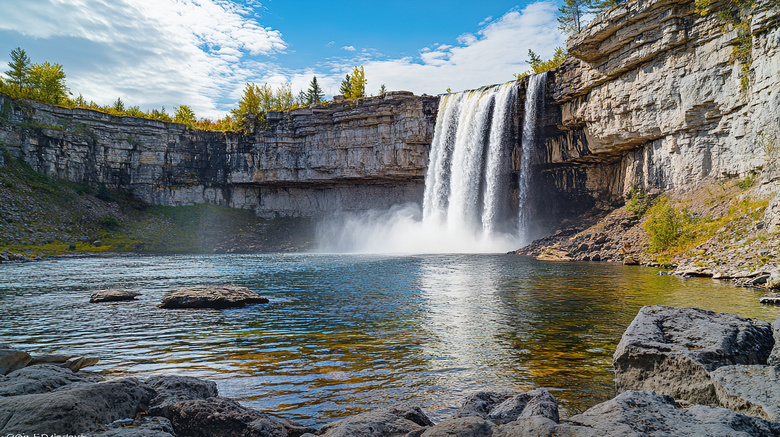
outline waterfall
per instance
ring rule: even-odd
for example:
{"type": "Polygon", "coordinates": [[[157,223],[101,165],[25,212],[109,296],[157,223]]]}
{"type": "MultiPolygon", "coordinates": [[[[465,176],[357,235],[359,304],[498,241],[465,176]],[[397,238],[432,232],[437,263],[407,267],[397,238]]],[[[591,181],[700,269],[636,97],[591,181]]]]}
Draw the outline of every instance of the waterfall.
{"type": "Polygon", "coordinates": [[[520,167],[518,174],[518,231],[520,243],[524,245],[531,242],[532,238],[529,225],[531,215],[530,213],[531,165],[534,155],[539,104],[540,99],[544,94],[547,73],[543,72],[530,77],[528,85],[524,107],[524,118],[522,132],[520,167]]]}
{"type": "Polygon", "coordinates": [[[342,214],[320,223],[317,231],[321,250],[372,253],[402,252],[407,253],[502,252],[515,249],[528,242],[530,172],[534,146],[538,103],[543,93],[545,73],[530,77],[526,100],[519,173],[519,198],[513,194],[512,153],[516,143],[515,125],[517,101],[517,86],[515,82],[447,95],[441,97],[430,151],[421,212],[419,204],[398,205],[386,211],[372,211],[356,214],[342,214]],[[512,212],[516,203],[519,207],[519,215],[512,212]]]}
{"type": "Polygon", "coordinates": [[[426,177],[423,211],[423,223],[430,226],[444,226],[453,234],[468,233],[484,239],[490,239],[506,227],[506,214],[511,178],[510,157],[512,144],[512,122],[517,94],[515,82],[444,96],[440,103],[426,177]]]}

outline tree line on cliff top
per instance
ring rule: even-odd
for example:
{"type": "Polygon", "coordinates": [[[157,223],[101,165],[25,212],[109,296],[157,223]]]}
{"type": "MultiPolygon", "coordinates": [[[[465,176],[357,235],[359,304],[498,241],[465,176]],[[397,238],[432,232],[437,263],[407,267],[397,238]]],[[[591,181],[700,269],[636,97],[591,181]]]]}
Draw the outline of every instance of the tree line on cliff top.
{"type": "MultiPolygon", "coordinates": [[[[16,48],[11,53],[8,68],[0,78],[0,92],[14,98],[28,99],[71,108],[82,108],[94,110],[117,116],[127,116],[183,124],[190,128],[203,130],[248,132],[267,127],[266,114],[272,111],[285,111],[314,104],[326,104],[324,92],[315,75],[307,88],[294,96],[290,82],[284,83],[275,88],[267,84],[259,85],[252,83],[245,84],[242,96],[236,107],[224,117],[215,121],[207,118],[197,118],[191,107],[182,104],[174,109],[173,114],[169,114],[165,108],[142,111],[139,106],[129,106],[120,98],[108,105],[102,105],[87,100],[80,94],[74,97],[65,83],[66,75],[61,64],[46,62],[34,64],[23,48],[16,48]]],[[[352,99],[366,97],[366,81],[363,67],[356,66],[341,84],[341,91],[345,98],[352,99]]],[[[380,89],[380,96],[387,89],[382,85],[380,89]]]]}

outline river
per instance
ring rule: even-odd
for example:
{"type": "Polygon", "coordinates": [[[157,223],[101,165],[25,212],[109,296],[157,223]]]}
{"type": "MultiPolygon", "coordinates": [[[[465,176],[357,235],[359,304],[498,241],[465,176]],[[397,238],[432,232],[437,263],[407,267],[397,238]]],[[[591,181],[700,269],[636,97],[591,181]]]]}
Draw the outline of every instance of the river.
{"type": "Polygon", "coordinates": [[[408,403],[420,405],[436,420],[451,414],[469,393],[479,390],[522,390],[547,386],[559,400],[563,415],[572,415],[613,396],[611,357],[621,335],[641,306],[648,304],[691,306],[773,321],[780,309],[757,304],[762,292],[708,279],[689,279],[657,275],[658,269],[600,263],[546,263],[518,256],[477,254],[396,256],[301,254],[263,254],[255,255],[143,256],[84,258],[0,266],[0,341],[33,353],[62,353],[101,357],[101,362],[91,369],[113,374],[177,373],[217,380],[221,395],[239,400],[246,405],[314,425],[371,408],[408,403]],[[245,286],[271,299],[269,304],[229,310],[164,310],[156,307],[165,291],[185,285],[226,283],[245,286]],[[135,302],[88,304],[92,290],[122,288],[143,293],[135,302]]]}

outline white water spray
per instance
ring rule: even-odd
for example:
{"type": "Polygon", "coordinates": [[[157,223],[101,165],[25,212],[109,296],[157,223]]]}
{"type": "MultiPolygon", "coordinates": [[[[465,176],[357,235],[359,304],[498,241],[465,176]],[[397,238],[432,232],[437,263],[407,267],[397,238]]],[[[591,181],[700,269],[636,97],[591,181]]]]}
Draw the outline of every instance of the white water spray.
{"type": "Polygon", "coordinates": [[[534,154],[539,102],[540,97],[543,96],[547,73],[543,72],[530,77],[526,94],[524,109],[524,119],[522,133],[521,155],[520,166],[518,174],[518,212],[518,231],[520,243],[524,245],[530,243],[532,239],[529,227],[530,217],[530,199],[531,165],[534,154]]]}
{"type": "MultiPolygon", "coordinates": [[[[511,193],[511,155],[514,144],[513,129],[517,96],[517,83],[511,83],[443,96],[440,102],[426,175],[422,212],[419,205],[412,204],[396,206],[386,211],[373,211],[357,214],[343,214],[321,223],[318,232],[322,250],[367,253],[406,253],[505,252],[519,247],[517,220],[510,212],[513,201],[511,193]]],[[[531,155],[523,149],[524,172],[529,170],[525,157],[531,155]]],[[[535,110],[533,120],[526,119],[526,124],[535,122],[535,110]]],[[[537,99],[538,95],[529,93],[529,98],[537,99]]],[[[527,194],[521,194],[521,201],[527,200],[527,194]]]]}

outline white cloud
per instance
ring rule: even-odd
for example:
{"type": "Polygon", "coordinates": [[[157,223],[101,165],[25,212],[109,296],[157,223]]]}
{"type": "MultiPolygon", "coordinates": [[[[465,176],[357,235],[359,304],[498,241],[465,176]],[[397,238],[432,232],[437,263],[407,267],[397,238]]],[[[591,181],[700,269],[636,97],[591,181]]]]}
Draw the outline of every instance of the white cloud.
{"type": "Polygon", "coordinates": [[[356,49],[355,47],[350,45],[351,46],[343,46],[342,49],[346,51],[355,51],[356,49]]]}
{"type": "Polygon", "coordinates": [[[100,103],[107,103],[120,96],[126,101],[146,107],[159,107],[167,101],[191,105],[199,116],[220,117],[225,111],[219,103],[224,96],[242,88],[245,78],[253,73],[248,70],[248,55],[269,55],[286,51],[287,46],[279,31],[263,27],[251,17],[252,10],[225,0],[27,0],[0,0],[0,8],[5,16],[0,22],[0,30],[10,30],[35,39],[51,39],[51,44],[61,44],[78,40],[78,45],[89,47],[89,52],[78,58],[71,55],[73,65],[65,65],[70,88],[100,103]]]}

